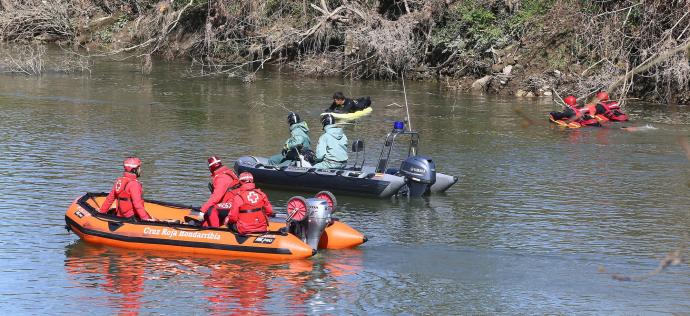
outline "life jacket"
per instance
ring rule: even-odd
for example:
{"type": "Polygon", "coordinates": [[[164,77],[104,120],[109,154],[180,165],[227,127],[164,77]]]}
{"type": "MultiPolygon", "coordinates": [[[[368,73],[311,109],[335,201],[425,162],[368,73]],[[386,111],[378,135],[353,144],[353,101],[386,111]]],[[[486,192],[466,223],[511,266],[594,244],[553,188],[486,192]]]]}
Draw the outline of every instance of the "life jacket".
{"type": "Polygon", "coordinates": [[[214,190],[213,183],[213,179],[219,176],[225,175],[231,178],[231,183],[235,183],[229,186],[221,200],[216,206],[220,210],[225,210],[229,211],[231,207],[231,203],[239,188],[240,188],[240,184],[237,175],[230,169],[224,166],[219,169],[219,173],[212,175],[209,185],[212,191],[214,190]]]}
{"type": "Polygon", "coordinates": [[[239,185],[237,185],[228,188],[225,194],[220,202],[216,204],[216,209],[219,211],[227,211],[229,212],[232,207],[232,203],[235,196],[239,194],[240,190],[239,189],[239,185]]]}
{"type": "Polygon", "coordinates": [[[239,182],[239,180],[237,176],[234,172],[234,171],[230,169],[225,166],[220,167],[217,171],[219,171],[218,173],[214,173],[211,177],[211,181],[210,184],[212,185],[214,179],[219,176],[223,175],[227,175],[231,178],[232,182],[236,183],[236,186],[239,182]]]}
{"type": "Polygon", "coordinates": [[[618,102],[612,101],[609,102],[603,102],[599,103],[605,110],[604,116],[610,120],[615,121],[627,121],[628,119],[628,115],[620,111],[620,106],[618,102]]]}
{"type": "Polygon", "coordinates": [[[266,200],[265,194],[260,189],[254,188],[246,190],[241,190],[237,195],[242,199],[243,203],[239,208],[238,220],[236,224],[238,232],[242,234],[256,232],[266,232],[268,225],[268,220],[264,212],[265,198],[266,200]]]}
{"type": "Polygon", "coordinates": [[[135,213],[131,195],[127,188],[132,182],[138,182],[138,180],[122,176],[118,178],[115,183],[115,198],[117,201],[117,205],[116,209],[117,213],[117,216],[124,217],[128,218],[134,216],[135,213]]]}
{"type": "Polygon", "coordinates": [[[615,110],[620,110],[620,107],[617,102],[613,101],[615,102],[602,102],[600,103],[604,108],[606,112],[604,113],[608,116],[609,115],[613,115],[615,110]]]}

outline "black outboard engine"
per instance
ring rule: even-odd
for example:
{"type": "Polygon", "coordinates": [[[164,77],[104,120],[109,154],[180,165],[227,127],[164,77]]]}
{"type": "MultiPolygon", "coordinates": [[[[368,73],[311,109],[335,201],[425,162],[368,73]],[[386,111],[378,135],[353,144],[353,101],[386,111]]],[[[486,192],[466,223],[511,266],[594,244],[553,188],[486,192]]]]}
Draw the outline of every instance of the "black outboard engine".
{"type": "Polygon", "coordinates": [[[431,158],[426,156],[411,156],[402,162],[399,172],[401,176],[405,177],[405,182],[408,189],[408,196],[413,197],[419,197],[429,192],[430,188],[436,181],[435,164],[431,158]]]}

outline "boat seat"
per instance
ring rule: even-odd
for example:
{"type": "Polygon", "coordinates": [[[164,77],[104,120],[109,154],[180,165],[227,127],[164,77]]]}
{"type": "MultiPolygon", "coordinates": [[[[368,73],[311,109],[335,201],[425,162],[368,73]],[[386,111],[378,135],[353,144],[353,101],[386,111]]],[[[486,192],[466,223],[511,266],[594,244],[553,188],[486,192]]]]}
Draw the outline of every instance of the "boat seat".
{"type": "Polygon", "coordinates": [[[266,165],[259,163],[255,165],[254,168],[258,168],[271,169],[278,170],[278,167],[271,165],[266,165]]]}
{"type": "Polygon", "coordinates": [[[353,177],[358,177],[362,174],[361,173],[355,172],[350,172],[348,175],[348,176],[353,177]]]}
{"type": "Polygon", "coordinates": [[[399,170],[396,168],[387,168],[386,172],[384,173],[388,174],[393,175],[397,174],[399,170]]]}
{"type": "Polygon", "coordinates": [[[377,172],[383,173],[384,172],[384,168],[386,167],[388,159],[386,158],[381,158],[376,169],[376,173],[377,172]]]}
{"type": "Polygon", "coordinates": [[[339,176],[343,174],[345,171],[346,170],[337,170],[335,174],[339,176]]]}

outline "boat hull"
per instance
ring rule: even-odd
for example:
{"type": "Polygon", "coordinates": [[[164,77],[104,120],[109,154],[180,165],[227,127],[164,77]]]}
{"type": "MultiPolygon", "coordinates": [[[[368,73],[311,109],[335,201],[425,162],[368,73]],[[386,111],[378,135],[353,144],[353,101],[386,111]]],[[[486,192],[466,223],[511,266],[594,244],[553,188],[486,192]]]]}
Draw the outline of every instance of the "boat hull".
{"type": "MultiPolygon", "coordinates": [[[[397,169],[390,169],[385,173],[376,173],[373,167],[365,167],[360,170],[333,170],[291,166],[279,167],[267,165],[267,159],[263,157],[245,156],[239,158],[235,163],[234,168],[237,173],[250,172],[254,177],[254,181],[264,187],[271,187],[289,190],[297,190],[314,192],[325,190],[343,194],[388,198],[398,193],[405,184],[405,178],[397,175],[397,169]]],[[[440,173],[436,173],[436,182],[429,188],[430,193],[443,193],[458,181],[458,177],[440,173]]]]}
{"type": "MultiPolygon", "coordinates": [[[[238,257],[246,257],[268,259],[297,259],[308,258],[317,252],[294,235],[277,232],[281,227],[285,226],[284,222],[271,222],[267,233],[240,235],[234,233],[225,228],[207,228],[178,223],[184,221],[184,217],[195,211],[192,207],[155,201],[145,201],[145,207],[152,216],[162,221],[156,222],[137,222],[105,214],[101,214],[96,211],[105,198],[105,193],[87,193],[73,202],[65,214],[66,227],[87,242],[125,248],[158,250],[238,257]]],[[[335,222],[329,225],[322,236],[324,248],[337,249],[356,246],[366,241],[365,236],[343,223],[335,222]]]]}
{"type": "Polygon", "coordinates": [[[320,169],[292,166],[279,168],[265,164],[267,159],[260,157],[246,156],[236,160],[234,168],[237,173],[246,172],[252,173],[255,183],[264,186],[286,189],[318,192],[317,191],[325,190],[339,193],[386,198],[395,195],[405,183],[403,178],[388,174],[370,172],[366,170],[336,170],[320,169]]]}

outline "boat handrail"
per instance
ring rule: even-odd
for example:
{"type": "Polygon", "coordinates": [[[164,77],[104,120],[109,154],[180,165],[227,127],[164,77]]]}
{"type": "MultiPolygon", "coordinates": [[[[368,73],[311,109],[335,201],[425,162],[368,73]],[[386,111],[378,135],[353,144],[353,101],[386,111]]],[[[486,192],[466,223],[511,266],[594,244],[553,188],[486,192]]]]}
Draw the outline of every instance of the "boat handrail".
{"type": "Polygon", "coordinates": [[[414,131],[407,131],[393,130],[387,134],[383,145],[381,151],[379,158],[379,162],[377,166],[376,173],[384,173],[387,169],[390,159],[390,155],[395,144],[396,139],[400,135],[410,135],[410,142],[408,146],[408,153],[406,157],[415,156],[417,152],[417,148],[419,141],[419,134],[414,131]],[[386,150],[388,148],[385,159],[384,157],[384,153],[386,150]]]}

